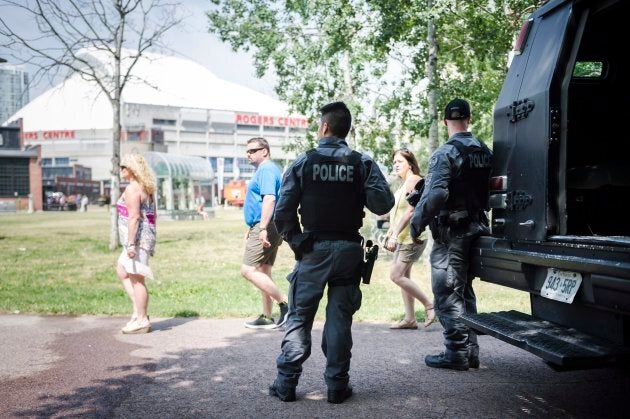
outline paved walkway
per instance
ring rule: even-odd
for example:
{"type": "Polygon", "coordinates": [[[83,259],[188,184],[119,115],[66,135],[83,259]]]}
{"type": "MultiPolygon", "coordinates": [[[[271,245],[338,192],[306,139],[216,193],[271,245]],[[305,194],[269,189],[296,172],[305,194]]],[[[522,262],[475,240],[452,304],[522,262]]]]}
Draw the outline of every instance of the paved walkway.
{"type": "Polygon", "coordinates": [[[313,354],[306,363],[295,403],[284,403],[267,395],[267,387],[275,375],[275,362],[282,335],[280,331],[253,331],[243,327],[243,319],[154,319],[154,332],[146,335],[123,335],[118,331],[127,319],[92,317],[51,317],[0,315],[0,417],[151,417],[170,418],[193,417],[349,417],[366,418],[405,417],[413,418],[474,417],[484,418],[527,417],[627,417],[626,407],[630,391],[630,371],[623,367],[557,373],[535,356],[487,336],[480,337],[482,368],[465,372],[430,369],[423,364],[424,355],[441,351],[441,328],[438,324],[419,331],[391,331],[383,324],[358,323],[354,325],[354,345],[351,375],[356,394],[342,405],[326,403],[323,376],[324,359],[320,349],[322,323],[316,323],[313,338],[313,354]]]}

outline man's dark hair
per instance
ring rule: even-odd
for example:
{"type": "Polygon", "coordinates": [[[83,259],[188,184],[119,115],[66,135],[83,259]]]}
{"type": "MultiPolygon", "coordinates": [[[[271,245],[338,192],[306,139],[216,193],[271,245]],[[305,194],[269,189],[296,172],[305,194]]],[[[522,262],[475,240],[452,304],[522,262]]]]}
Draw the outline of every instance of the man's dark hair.
{"type": "Polygon", "coordinates": [[[253,142],[257,142],[258,146],[266,149],[269,155],[270,155],[270,147],[268,142],[265,138],[259,137],[253,137],[255,138],[251,138],[247,141],[247,145],[253,142]]]}
{"type": "Polygon", "coordinates": [[[352,119],[350,111],[344,102],[334,102],[324,106],[320,109],[321,115],[321,122],[327,124],[330,131],[333,135],[339,138],[345,139],[350,130],[352,119]]]}

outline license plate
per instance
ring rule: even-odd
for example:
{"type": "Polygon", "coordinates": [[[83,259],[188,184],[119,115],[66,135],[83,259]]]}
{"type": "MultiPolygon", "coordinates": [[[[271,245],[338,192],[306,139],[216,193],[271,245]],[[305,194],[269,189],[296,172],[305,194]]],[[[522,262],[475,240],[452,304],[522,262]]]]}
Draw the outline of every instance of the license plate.
{"type": "Polygon", "coordinates": [[[568,271],[564,271],[549,267],[546,279],[541,289],[541,295],[547,298],[571,304],[579,288],[582,281],[582,275],[579,273],[568,271]]]}

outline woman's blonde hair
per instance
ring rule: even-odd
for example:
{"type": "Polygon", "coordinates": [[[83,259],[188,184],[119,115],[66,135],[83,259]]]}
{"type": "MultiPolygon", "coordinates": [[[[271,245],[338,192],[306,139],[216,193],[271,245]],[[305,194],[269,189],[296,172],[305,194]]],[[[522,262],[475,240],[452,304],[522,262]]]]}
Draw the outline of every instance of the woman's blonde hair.
{"type": "Polygon", "coordinates": [[[122,157],[121,167],[125,167],[132,172],[133,175],[142,188],[144,192],[152,196],[156,189],[156,183],[154,174],[144,158],[139,154],[127,154],[122,157]]]}

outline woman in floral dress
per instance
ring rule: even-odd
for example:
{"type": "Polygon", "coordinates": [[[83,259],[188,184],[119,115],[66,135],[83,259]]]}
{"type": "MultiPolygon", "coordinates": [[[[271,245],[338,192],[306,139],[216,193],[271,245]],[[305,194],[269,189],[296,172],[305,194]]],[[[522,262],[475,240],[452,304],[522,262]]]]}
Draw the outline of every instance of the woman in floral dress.
{"type": "Polygon", "coordinates": [[[122,329],[123,333],[128,334],[147,333],[151,331],[151,325],[147,314],[148,300],[148,292],[145,282],[145,278],[153,278],[153,273],[149,266],[149,258],[153,256],[156,240],[156,215],[154,193],[156,188],[154,175],[143,157],[138,154],[129,154],[124,156],[120,167],[122,178],[129,182],[123,194],[117,203],[119,236],[123,249],[117,263],[117,274],[124,288],[133,304],[133,313],[131,319],[122,329]]]}

